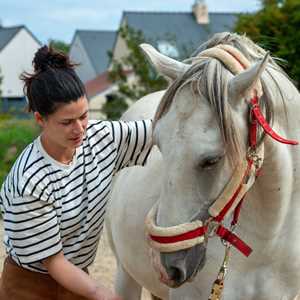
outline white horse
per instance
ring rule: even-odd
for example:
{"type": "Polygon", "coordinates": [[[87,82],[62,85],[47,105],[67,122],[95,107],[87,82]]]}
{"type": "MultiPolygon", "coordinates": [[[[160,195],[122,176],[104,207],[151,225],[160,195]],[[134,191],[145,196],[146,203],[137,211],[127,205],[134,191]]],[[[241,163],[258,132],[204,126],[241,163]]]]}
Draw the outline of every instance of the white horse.
{"type": "Polygon", "coordinates": [[[240,199],[232,197],[240,183],[247,185],[246,192],[240,214],[236,235],[251,246],[254,252],[247,258],[239,251],[232,248],[222,299],[235,300],[254,300],[296,299],[300,289],[300,193],[299,187],[300,163],[300,146],[285,145],[264,134],[260,125],[257,134],[257,142],[249,142],[251,108],[258,106],[251,102],[256,96],[260,97],[259,104],[263,113],[275,132],[285,137],[300,140],[300,95],[290,80],[265,51],[246,38],[230,33],[218,34],[200,47],[189,63],[182,63],[161,54],[149,45],[142,45],[143,49],[157,70],[172,81],[167,90],[149,95],[139,101],[124,115],[124,119],[154,118],[155,126],[153,138],[155,145],[145,167],[134,167],[123,170],[116,179],[110,206],[107,215],[107,228],[110,241],[118,262],[116,290],[125,300],[139,300],[143,286],[158,298],[177,300],[189,299],[206,300],[210,297],[212,285],[217,275],[224,256],[224,247],[217,236],[211,238],[220,222],[208,222],[220,213],[230,199],[234,199],[234,204],[226,215],[223,224],[228,225],[234,208],[240,203],[240,199]],[[183,235],[182,241],[166,241],[154,240],[155,236],[171,238],[183,235]],[[185,232],[191,232],[196,228],[204,229],[204,233],[188,238],[185,232]],[[149,256],[149,239],[152,246],[152,262],[149,256]],[[153,214],[147,217],[147,229],[145,225],[146,215],[152,209],[153,214]],[[250,162],[254,162],[249,169],[243,169],[250,162]],[[233,47],[216,47],[225,44],[233,47]],[[257,169],[261,170],[256,180],[257,169]]]}

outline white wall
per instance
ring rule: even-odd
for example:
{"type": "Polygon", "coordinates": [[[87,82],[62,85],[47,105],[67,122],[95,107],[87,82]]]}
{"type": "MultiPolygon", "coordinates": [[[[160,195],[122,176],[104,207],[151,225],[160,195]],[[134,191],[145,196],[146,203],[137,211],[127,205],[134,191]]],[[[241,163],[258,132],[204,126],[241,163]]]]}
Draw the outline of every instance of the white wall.
{"type": "Polygon", "coordinates": [[[0,88],[2,92],[2,97],[23,97],[23,84],[19,78],[20,74],[24,71],[31,72],[33,71],[32,62],[35,53],[40,46],[40,45],[31,35],[25,28],[22,28],[6,46],[5,46],[0,53],[0,65],[1,73],[0,73],[3,78],[0,88]]]}
{"type": "Polygon", "coordinates": [[[111,93],[117,90],[117,86],[116,85],[112,85],[107,89],[99,94],[98,94],[94,96],[89,99],[89,119],[94,120],[101,120],[106,119],[105,113],[104,115],[101,111],[101,110],[103,106],[106,102],[106,95],[111,93]]]}
{"type": "MultiPolygon", "coordinates": [[[[118,86],[116,84],[112,84],[111,86],[104,91],[94,96],[89,99],[89,119],[94,120],[101,120],[106,119],[106,117],[101,111],[101,110],[103,106],[106,102],[106,95],[117,91],[118,90],[118,86]]],[[[128,82],[129,84],[133,84],[136,83],[136,78],[134,74],[130,74],[127,76],[128,82]]],[[[130,107],[133,103],[131,99],[127,99],[127,103],[130,107]]]]}
{"type": "Polygon", "coordinates": [[[81,64],[75,68],[76,72],[79,77],[84,83],[88,81],[89,80],[94,79],[97,75],[95,70],[92,65],[88,56],[82,44],[78,35],[76,35],[73,42],[72,43],[69,54],[71,61],[81,64]]]}
{"type": "MultiPolygon", "coordinates": [[[[129,49],[128,51],[127,45],[125,41],[121,36],[122,35],[118,34],[114,49],[113,50],[113,59],[116,60],[121,60],[121,59],[129,54],[129,49]]],[[[126,25],[126,21],[124,18],[121,23],[120,27],[122,27],[126,25]]]]}

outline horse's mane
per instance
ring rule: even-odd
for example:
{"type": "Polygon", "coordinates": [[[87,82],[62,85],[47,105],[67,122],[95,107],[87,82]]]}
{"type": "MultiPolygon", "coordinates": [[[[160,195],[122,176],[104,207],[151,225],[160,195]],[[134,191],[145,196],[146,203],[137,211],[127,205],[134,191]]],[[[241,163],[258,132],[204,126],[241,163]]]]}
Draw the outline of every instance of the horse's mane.
{"type": "MultiPolygon", "coordinates": [[[[218,59],[204,57],[200,59],[196,56],[204,50],[220,44],[225,44],[230,45],[238,49],[250,62],[254,63],[262,59],[265,55],[266,51],[257,45],[247,37],[232,33],[225,33],[216,34],[209,40],[200,46],[186,62],[192,62],[191,67],[171,84],[164,95],[158,108],[154,120],[154,124],[164,115],[167,113],[176,95],[184,86],[189,85],[194,96],[201,95],[205,97],[215,111],[224,142],[227,147],[230,158],[235,160],[242,155],[241,146],[241,138],[231,115],[227,90],[228,82],[231,77],[228,69],[218,59]]],[[[263,75],[261,79],[264,94],[261,103],[261,107],[265,111],[267,122],[272,123],[273,117],[272,92],[266,83],[266,79],[263,75]]],[[[285,74],[283,70],[277,65],[274,59],[270,58],[267,68],[273,68],[280,72],[285,74]]],[[[283,94],[279,84],[268,69],[266,71],[277,86],[283,102],[283,94]]],[[[260,131],[260,143],[264,138],[264,134],[260,131]]]]}

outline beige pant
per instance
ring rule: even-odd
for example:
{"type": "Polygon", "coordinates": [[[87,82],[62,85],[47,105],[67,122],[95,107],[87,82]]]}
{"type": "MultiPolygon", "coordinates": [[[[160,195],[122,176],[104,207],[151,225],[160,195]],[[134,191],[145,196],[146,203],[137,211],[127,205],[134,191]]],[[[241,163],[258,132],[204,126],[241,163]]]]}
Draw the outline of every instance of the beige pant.
{"type": "Polygon", "coordinates": [[[0,300],[86,300],[88,299],[76,295],[70,292],[61,286],[49,275],[30,271],[23,268],[17,265],[12,259],[8,257],[5,260],[3,268],[2,277],[0,280],[0,300]]]}

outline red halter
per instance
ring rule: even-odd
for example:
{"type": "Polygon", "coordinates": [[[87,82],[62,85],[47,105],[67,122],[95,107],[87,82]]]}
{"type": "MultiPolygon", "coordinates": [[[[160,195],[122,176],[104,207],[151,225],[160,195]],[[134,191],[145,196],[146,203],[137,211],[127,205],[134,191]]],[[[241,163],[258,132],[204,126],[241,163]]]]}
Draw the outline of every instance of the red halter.
{"type": "Polygon", "coordinates": [[[242,204],[244,199],[242,199],[234,210],[233,217],[231,224],[231,229],[226,228],[221,224],[224,218],[232,206],[239,194],[243,183],[247,180],[249,173],[253,164],[256,165],[257,131],[259,125],[263,128],[264,132],[278,142],[291,145],[298,145],[297,141],[285,139],[277,134],[270,126],[264,117],[260,109],[258,97],[256,96],[250,100],[250,121],[251,119],[249,134],[249,150],[246,158],[248,163],[248,168],[247,168],[239,186],[227,203],[218,215],[209,219],[205,225],[178,235],[170,236],[163,236],[149,235],[153,241],[163,244],[172,244],[174,243],[193,239],[197,237],[207,235],[212,224],[213,224],[213,232],[223,240],[231,244],[247,257],[252,253],[252,249],[233,232],[234,228],[237,224],[242,204]]]}

